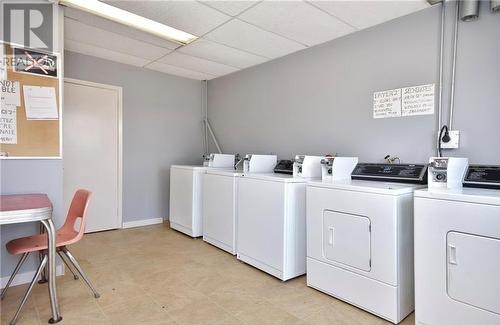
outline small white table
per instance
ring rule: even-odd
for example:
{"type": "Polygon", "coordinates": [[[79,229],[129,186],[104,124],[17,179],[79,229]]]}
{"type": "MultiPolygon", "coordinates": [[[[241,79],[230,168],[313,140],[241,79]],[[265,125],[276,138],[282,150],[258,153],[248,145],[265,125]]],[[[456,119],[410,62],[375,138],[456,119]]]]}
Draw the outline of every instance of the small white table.
{"type": "Polygon", "coordinates": [[[46,194],[22,194],[18,195],[0,195],[0,225],[40,221],[47,231],[48,243],[48,283],[52,317],[48,323],[56,323],[62,320],[59,309],[57,297],[56,286],[55,258],[56,252],[56,233],[54,225],[52,221],[52,204],[46,194]]]}

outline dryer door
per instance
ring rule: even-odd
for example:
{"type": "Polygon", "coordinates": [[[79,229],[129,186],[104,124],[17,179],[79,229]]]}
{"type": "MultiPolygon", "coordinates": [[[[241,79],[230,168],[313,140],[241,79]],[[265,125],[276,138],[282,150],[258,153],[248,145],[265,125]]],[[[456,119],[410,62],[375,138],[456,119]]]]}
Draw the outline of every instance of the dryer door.
{"type": "Polygon", "coordinates": [[[447,236],[447,290],[450,297],[458,301],[495,313],[500,314],[500,300],[498,296],[500,292],[500,240],[492,238],[456,232],[449,232],[447,236]]]}
{"type": "Polygon", "coordinates": [[[370,233],[371,233],[370,221],[367,217],[344,213],[328,210],[324,210],[323,215],[323,254],[326,259],[366,271],[370,271],[371,267],[370,233]]]}

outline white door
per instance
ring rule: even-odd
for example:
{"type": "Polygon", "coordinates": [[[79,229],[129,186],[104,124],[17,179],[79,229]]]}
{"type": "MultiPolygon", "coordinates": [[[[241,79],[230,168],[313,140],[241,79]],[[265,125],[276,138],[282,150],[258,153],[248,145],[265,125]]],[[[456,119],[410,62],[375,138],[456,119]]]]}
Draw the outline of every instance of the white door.
{"type": "Polygon", "coordinates": [[[500,299],[497,298],[500,291],[500,240],[498,239],[451,231],[447,235],[447,287],[448,295],[453,299],[500,315],[500,299]]]}
{"type": "Polygon", "coordinates": [[[326,259],[337,262],[366,271],[370,271],[370,221],[367,217],[327,210],[323,211],[323,245],[324,255],[326,259]]]}
{"type": "Polygon", "coordinates": [[[66,80],[64,86],[64,98],[63,149],[64,179],[64,199],[66,212],[69,207],[73,195],[77,189],[82,188],[88,189],[93,193],[89,207],[86,228],[86,232],[91,232],[121,228],[120,190],[119,145],[121,92],[120,88],[83,82],[66,80]]]}

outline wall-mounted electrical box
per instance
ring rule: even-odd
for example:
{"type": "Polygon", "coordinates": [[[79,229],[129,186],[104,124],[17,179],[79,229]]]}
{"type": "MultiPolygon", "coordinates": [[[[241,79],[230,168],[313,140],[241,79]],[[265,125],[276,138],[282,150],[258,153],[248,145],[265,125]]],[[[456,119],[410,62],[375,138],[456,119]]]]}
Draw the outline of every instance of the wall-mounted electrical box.
{"type": "Polygon", "coordinates": [[[453,130],[448,132],[450,139],[450,141],[448,142],[443,142],[441,139],[441,148],[444,149],[458,149],[459,147],[459,131],[457,130],[453,130]]]}

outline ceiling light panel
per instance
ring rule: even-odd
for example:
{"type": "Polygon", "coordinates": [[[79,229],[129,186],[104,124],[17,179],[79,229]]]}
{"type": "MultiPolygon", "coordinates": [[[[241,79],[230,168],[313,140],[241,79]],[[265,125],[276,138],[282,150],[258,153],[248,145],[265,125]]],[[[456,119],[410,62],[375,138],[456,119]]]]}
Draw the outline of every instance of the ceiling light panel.
{"type": "Polygon", "coordinates": [[[105,1],[112,5],[159,22],[198,36],[203,35],[232,18],[214,9],[195,1],[105,1]]]}
{"type": "Polygon", "coordinates": [[[406,1],[309,1],[314,5],[324,10],[334,16],[359,29],[363,29],[399,17],[421,10],[430,6],[428,2],[424,0],[413,1],[408,0],[406,1]]]}
{"type": "Polygon", "coordinates": [[[234,19],[218,28],[205,36],[207,39],[255,54],[270,58],[275,58],[306,48],[301,44],[287,39],[270,32],[265,31],[252,25],[237,19],[234,19]]]}
{"type": "Polygon", "coordinates": [[[105,3],[97,0],[58,0],[59,4],[88,12],[104,18],[109,19],[122,24],[171,40],[181,44],[186,44],[196,39],[196,36],[190,34],[147,18],[105,3]]]}
{"type": "Polygon", "coordinates": [[[240,68],[244,68],[262,63],[268,60],[267,58],[236,49],[201,38],[183,47],[177,51],[187,54],[217,62],[240,68]]]}
{"type": "Polygon", "coordinates": [[[356,30],[354,28],[335,18],[321,10],[307,3],[300,1],[264,1],[253,7],[238,17],[240,19],[267,30],[294,40],[303,44],[310,46],[325,42],[346,35],[356,30]]]}

